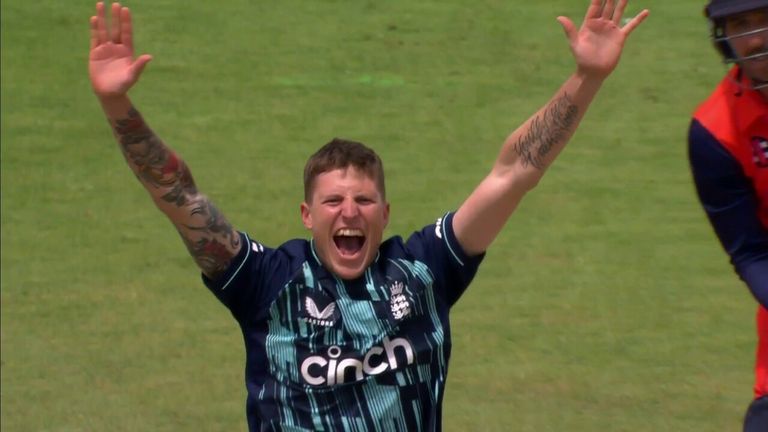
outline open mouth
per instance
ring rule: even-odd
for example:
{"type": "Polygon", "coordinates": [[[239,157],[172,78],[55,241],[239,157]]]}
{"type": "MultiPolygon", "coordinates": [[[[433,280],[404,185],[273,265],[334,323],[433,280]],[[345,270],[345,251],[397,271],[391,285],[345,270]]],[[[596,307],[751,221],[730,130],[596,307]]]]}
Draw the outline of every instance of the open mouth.
{"type": "Polygon", "coordinates": [[[333,237],[335,245],[341,256],[346,257],[350,257],[355,255],[362,249],[365,242],[365,237],[362,231],[358,229],[342,228],[337,231],[333,237]]]}

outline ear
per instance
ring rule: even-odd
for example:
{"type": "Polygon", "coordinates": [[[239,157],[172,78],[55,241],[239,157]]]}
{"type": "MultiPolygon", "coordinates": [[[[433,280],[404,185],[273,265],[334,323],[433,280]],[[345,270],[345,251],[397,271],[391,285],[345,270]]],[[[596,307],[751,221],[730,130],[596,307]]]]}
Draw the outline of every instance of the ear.
{"type": "Polygon", "coordinates": [[[306,228],[311,230],[313,225],[312,222],[312,218],[309,206],[306,202],[302,202],[300,206],[301,217],[303,223],[306,228]]]}

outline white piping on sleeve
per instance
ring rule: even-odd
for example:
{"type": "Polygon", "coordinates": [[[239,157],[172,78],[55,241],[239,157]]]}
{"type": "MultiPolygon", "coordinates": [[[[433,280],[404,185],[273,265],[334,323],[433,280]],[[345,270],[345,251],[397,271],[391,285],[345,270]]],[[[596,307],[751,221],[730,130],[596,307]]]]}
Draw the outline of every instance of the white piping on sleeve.
{"type": "Polygon", "coordinates": [[[228,286],[238,274],[244,265],[248,258],[251,252],[251,241],[247,234],[243,234],[247,241],[247,245],[242,245],[247,248],[245,256],[240,264],[226,283],[222,286],[221,290],[225,290],[228,286]]]}
{"type": "MultiPolygon", "coordinates": [[[[461,266],[465,266],[463,262],[455,252],[451,246],[448,237],[449,237],[448,232],[446,228],[446,224],[448,213],[446,213],[441,219],[440,224],[441,222],[441,228],[443,235],[444,242],[455,259],[461,266]]],[[[451,228],[451,236],[455,237],[451,228]]]]}

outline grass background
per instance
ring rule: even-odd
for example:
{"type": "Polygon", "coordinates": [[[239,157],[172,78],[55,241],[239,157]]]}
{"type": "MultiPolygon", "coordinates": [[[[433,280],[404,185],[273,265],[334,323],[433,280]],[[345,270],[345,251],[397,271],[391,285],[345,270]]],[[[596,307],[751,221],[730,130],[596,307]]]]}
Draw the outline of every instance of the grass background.
{"type": "MultiPolygon", "coordinates": [[[[724,73],[708,40],[702,0],[641,0],[629,5],[632,14],[647,6],[652,14],[630,39],[620,67],[607,82],[568,148],[498,237],[474,283],[452,313],[454,348],[444,407],[446,431],[735,431],[751,396],[755,304],[729,266],[696,201],[684,152],[689,115],[724,73]]],[[[544,103],[574,68],[556,16],[582,17],[587,1],[430,0],[420,1],[317,0],[194,2],[132,0],[137,51],[155,56],[131,97],[159,135],[186,158],[200,186],[238,227],[271,246],[305,233],[300,223],[301,169],[308,155],[335,135],[371,144],[385,160],[393,216],[387,233],[406,235],[460,204],[489,168],[504,137],[544,103]]],[[[179,238],[126,168],[88,83],[86,64],[91,2],[3,0],[1,7],[2,177],[1,326],[2,356],[0,418],[2,431],[245,430],[242,340],[235,322],[203,285],[179,238]]]]}

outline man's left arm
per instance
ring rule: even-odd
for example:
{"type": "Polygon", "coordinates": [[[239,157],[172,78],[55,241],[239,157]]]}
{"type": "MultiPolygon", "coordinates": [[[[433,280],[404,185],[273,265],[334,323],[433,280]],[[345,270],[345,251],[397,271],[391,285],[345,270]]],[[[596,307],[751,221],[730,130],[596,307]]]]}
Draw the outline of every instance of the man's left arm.
{"type": "Polygon", "coordinates": [[[460,244],[468,255],[476,255],[485,251],[498,234],[525,194],[537,184],[546,170],[570,139],[604,80],[615,68],[618,63],[626,38],[649,14],[645,9],[621,27],[622,16],[628,0],[606,0],[604,5],[600,0],[591,0],[584,22],[578,31],[570,18],[558,17],[570,43],[570,47],[576,61],[576,72],[568,78],[547,104],[540,109],[506,139],[491,171],[459,208],[453,220],[453,229],[460,244]]]}

